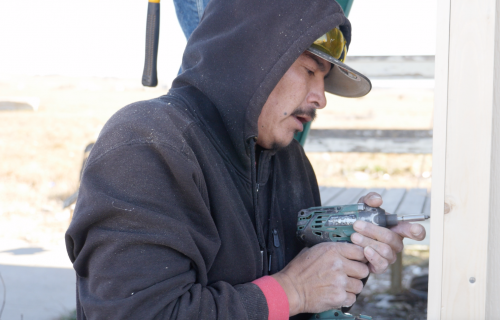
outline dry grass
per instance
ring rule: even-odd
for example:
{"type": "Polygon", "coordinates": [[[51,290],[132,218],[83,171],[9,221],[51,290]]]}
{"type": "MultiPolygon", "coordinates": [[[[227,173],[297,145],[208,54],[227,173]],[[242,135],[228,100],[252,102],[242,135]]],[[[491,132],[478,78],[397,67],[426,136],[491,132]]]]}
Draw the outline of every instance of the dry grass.
{"type": "Polygon", "coordinates": [[[329,186],[360,187],[369,188],[375,187],[382,188],[423,188],[430,189],[431,183],[432,155],[411,154],[353,153],[309,153],[308,156],[314,168],[319,185],[329,186]]]}

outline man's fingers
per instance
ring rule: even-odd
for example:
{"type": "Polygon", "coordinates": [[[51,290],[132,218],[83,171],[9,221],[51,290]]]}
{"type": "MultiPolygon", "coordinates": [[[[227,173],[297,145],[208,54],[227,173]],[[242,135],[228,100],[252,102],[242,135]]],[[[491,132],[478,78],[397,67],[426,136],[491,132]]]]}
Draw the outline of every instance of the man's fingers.
{"type": "Polygon", "coordinates": [[[362,263],[357,261],[353,261],[346,259],[342,259],[342,262],[344,266],[345,273],[346,273],[348,277],[359,279],[362,279],[366,278],[369,274],[369,269],[365,263],[362,263]]]}
{"type": "Polygon", "coordinates": [[[365,253],[366,256],[369,262],[369,266],[370,272],[377,274],[383,273],[388,267],[389,266],[389,262],[379,254],[372,248],[369,246],[364,249],[365,253]]]}
{"type": "Polygon", "coordinates": [[[358,220],[353,225],[354,230],[365,236],[378,241],[388,244],[393,250],[397,252],[401,252],[404,246],[403,244],[402,237],[397,233],[390,229],[384,228],[364,221],[358,220]]]}
{"type": "Polygon", "coordinates": [[[355,303],[356,299],[356,295],[352,293],[347,293],[347,297],[342,306],[343,307],[349,307],[353,305],[355,303]]]}
{"type": "Polygon", "coordinates": [[[363,285],[362,281],[357,279],[348,277],[347,279],[346,288],[346,292],[355,294],[359,294],[362,290],[363,289],[363,285]]]}
{"type": "Polygon", "coordinates": [[[339,253],[344,257],[350,260],[360,261],[361,262],[366,263],[367,261],[362,248],[360,246],[351,244],[349,243],[337,243],[335,246],[335,250],[339,253]]]}
{"type": "Polygon", "coordinates": [[[395,262],[396,256],[393,250],[389,245],[372,239],[364,236],[358,233],[354,233],[351,237],[353,243],[365,248],[369,246],[377,252],[381,256],[387,260],[391,264],[395,262]]]}
{"type": "Polygon", "coordinates": [[[371,192],[366,195],[360,198],[358,202],[359,203],[364,203],[372,207],[379,207],[381,206],[383,202],[382,198],[378,193],[374,192],[371,192]]]}
{"type": "Polygon", "coordinates": [[[426,234],[425,228],[421,225],[417,223],[401,222],[399,222],[399,224],[391,228],[392,231],[400,235],[400,236],[410,238],[419,241],[423,240],[425,238],[426,234]]]}

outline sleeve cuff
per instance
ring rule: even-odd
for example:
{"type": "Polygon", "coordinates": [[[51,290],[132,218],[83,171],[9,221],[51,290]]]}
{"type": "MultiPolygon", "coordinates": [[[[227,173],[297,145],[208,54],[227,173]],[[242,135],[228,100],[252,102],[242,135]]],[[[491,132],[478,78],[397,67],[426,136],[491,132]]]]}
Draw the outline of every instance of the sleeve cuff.
{"type": "Polygon", "coordinates": [[[285,292],[281,286],[273,277],[269,276],[265,276],[255,280],[252,283],[256,284],[262,291],[267,301],[269,313],[268,320],[285,320],[289,319],[289,304],[288,299],[285,292]]]}

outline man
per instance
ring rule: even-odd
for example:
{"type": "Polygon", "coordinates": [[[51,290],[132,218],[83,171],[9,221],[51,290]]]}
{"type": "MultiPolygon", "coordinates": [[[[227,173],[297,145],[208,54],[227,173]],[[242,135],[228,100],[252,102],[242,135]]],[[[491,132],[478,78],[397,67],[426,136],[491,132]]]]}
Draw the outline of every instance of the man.
{"type": "MultiPolygon", "coordinates": [[[[324,243],[307,250],[295,237],[297,214],[301,209],[320,205],[319,191],[314,173],[301,146],[293,139],[294,133],[301,130],[303,123],[314,118],[315,110],[326,106],[324,90],[344,96],[361,96],[371,89],[368,79],[341,63],[350,42],[351,28],[339,5],[333,0],[302,1],[276,0],[212,0],[207,7],[200,25],[190,37],[183,58],[183,73],[176,78],[168,94],[157,99],[135,103],[117,112],[104,127],[84,169],[77,207],[66,236],[67,248],[77,274],[77,310],[79,319],[282,319],[297,315],[296,319],[307,319],[307,312],[319,312],[353,304],[369,272],[383,272],[403,247],[402,236],[422,240],[426,233],[420,225],[401,224],[391,230],[360,222],[355,223],[354,243],[324,243]]],[[[380,195],[370,194],[360,200],[378,207],[382,202],[380,195]]]]}

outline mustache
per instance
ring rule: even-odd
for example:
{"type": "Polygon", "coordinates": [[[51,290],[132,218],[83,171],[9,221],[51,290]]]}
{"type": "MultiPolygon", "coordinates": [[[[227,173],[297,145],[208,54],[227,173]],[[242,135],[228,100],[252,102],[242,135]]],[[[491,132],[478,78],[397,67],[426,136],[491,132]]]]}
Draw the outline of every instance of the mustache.
{"type": "Polygon", "coordinates": [[[313,107],[311,108],[306,109],[301,107],[296,108],[291,114],[291,116],[307,116],[311,118],[311,122],[312,121],[316,118],[316,108],[313,107]]]}

